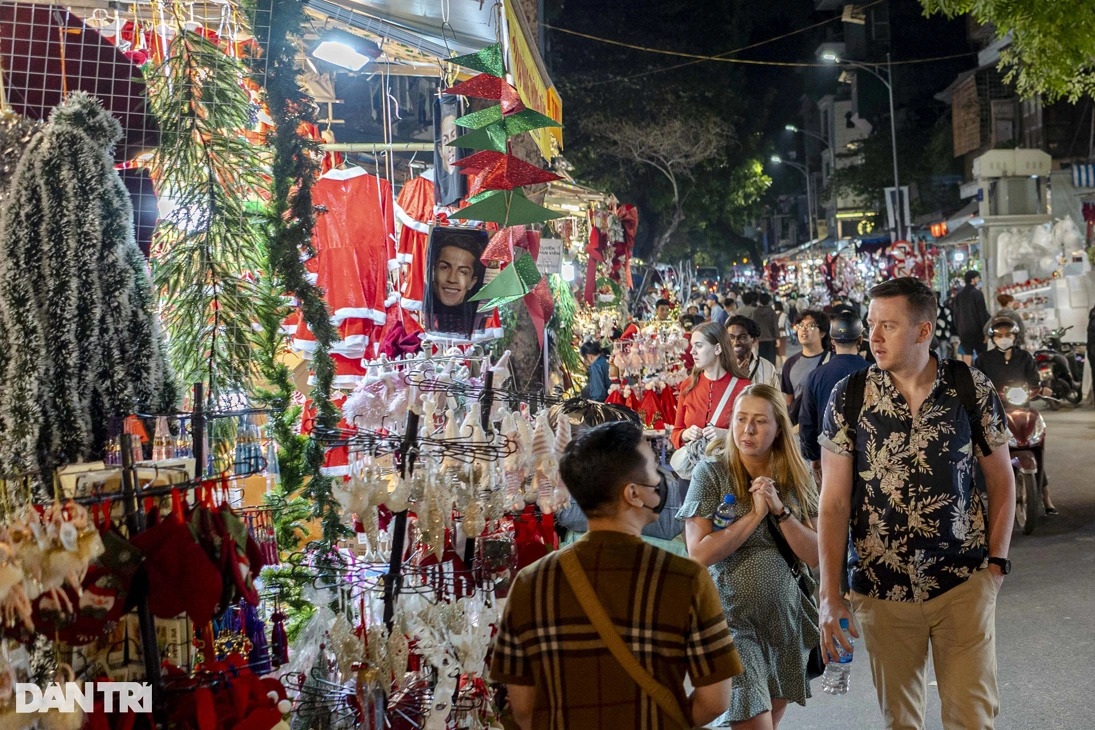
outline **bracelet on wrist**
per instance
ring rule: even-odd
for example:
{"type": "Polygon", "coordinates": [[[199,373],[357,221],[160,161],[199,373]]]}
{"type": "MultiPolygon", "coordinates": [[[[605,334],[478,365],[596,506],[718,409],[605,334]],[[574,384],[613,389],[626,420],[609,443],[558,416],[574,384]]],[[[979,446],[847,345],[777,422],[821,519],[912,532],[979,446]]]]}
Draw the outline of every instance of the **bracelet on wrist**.
{"type": "Polygon", "coordinates": [[[780,514],[776,516],[776,523],[781,524],[788,519],[794,515],[785,504],[783,510],[780,514]]]}

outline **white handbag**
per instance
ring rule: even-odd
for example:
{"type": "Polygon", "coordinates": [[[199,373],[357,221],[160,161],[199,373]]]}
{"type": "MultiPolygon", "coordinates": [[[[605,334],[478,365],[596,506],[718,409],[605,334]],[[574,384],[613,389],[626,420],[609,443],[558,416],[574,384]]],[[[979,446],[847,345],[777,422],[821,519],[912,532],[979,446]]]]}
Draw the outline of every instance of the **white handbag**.
{"type": "MultiPolygon", "coordinates": [[[[670,458],[670,465],[677,476],[683,479],[689,479],[695,466],[703,459],[709,442],[707,438],[701,437],[690,442],[673,452],[670,458]]],[[[733,377],[726,389],[711,418],[708,425],[717,423],[739,381],[738,377],[733,377]]]]}

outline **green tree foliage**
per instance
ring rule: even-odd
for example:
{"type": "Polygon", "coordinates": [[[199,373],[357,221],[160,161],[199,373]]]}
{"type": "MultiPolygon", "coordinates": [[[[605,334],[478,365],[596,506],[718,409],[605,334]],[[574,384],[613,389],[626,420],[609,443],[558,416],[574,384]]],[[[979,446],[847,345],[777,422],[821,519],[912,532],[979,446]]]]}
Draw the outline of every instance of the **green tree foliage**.
{"type": "Polygon", "coordinates": [[[993,25],[998,35],[1012,34],[1011,46],[1001,53],[1001,62],[1007,73],[1004,80],[1014,83],[1020,94],[1026,97],[1041,95],[1048,101],[1067,99],[1074,102],[1082,97],[1095,95],[1095,13],[1090,0],[1054,0],[1047,2],[1018,2],[1014,0],[919,0],[927,13],[941,13],[951,17],[969,14],[980,23],[993,25]]]}

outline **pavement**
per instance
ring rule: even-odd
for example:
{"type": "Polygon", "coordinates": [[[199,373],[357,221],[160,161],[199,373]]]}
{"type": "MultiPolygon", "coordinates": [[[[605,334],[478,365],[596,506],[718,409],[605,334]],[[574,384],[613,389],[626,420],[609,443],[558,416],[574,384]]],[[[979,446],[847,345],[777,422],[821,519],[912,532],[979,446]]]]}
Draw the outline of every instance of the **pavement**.
{"type": "MultiPolygon", "coordinates": [[[[1047,423],[1047,472],[1058,516],[1043,518],[1032,535],[1013,534],[1010,554],[1014,568],[1001,589],[997,610],[998,679],[1001,695],[1001,710],[996,725],[997,730],[1026,730],[1036,728],[1095,729],[1095,411],[1086,406],[1070,410],[1042,411],[1047,423]]],[[[863,645],[857,645],[849,694],[835,697],[822,693],[819,679],[813,682],[814,697],[803,707],[792,704],[781,723],[781,728],[811,730],[854,730],[883,727],[863,645]]],[[[929,660],[929,685],[926,730],[942,728],[938,696],[929,660]]]]}

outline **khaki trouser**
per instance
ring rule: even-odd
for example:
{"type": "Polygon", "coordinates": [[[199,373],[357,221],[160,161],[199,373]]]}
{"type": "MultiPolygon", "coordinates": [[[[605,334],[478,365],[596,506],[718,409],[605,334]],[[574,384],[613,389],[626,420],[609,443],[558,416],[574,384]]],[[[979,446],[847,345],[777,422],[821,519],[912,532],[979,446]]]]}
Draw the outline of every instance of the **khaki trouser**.
{"type": "Polygon", "coordinates": [[[922,603],[879,600],[852,591],[851,601],[859,629],[870,655],[871,670],[885,726],[893,730],[920,730],[925,726],[927,658],[930,644],[942,707],[943,728],[970,730],[991,729],[999,710],[999,695],[996,676],[995,629],[996,586],[989,570],[979,570],[962,584],[935,598],[922,603]]]}

